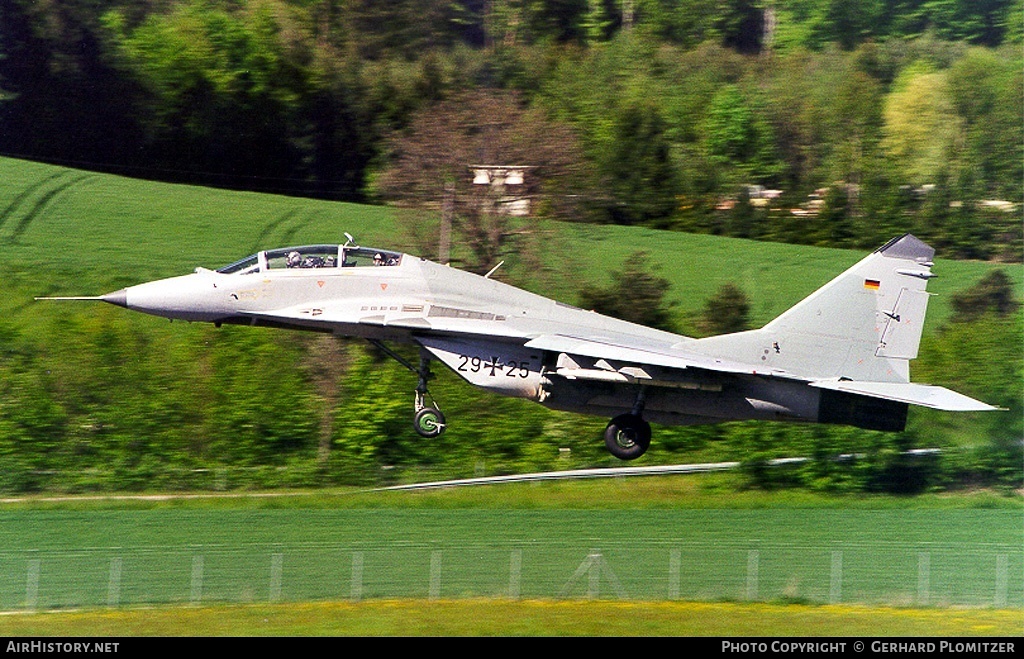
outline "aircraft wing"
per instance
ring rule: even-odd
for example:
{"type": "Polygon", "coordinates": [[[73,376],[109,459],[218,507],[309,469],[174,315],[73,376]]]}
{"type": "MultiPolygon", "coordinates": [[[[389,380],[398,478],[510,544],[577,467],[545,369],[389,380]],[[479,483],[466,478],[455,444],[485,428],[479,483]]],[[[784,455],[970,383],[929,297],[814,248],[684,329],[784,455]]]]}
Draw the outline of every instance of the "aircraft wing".
{"type": "Polygon", "coordinates": [[[599,340],[556,334],[546,334],[527,342],[526,347],[598,359],[597,368],[578,368],[575,362],[570,361],[559,370],[560,374],[581,379],[642,381],[646,380],[657,386],[678,386],[678,379],[649,373],[643,367],[656,366],[670,369],[707,371],[729,374],[760,375],[789,379],[802,380],[817,388],[918,405],[948,411],[991,411],[997,408],[940,386],[912,383],[861,381],[830,379],[809,381],[782,370],[758,369],[755,365],[715,358],[672,348],[660,348],[653,345],[627,345],[628,341],[599,340]],[[607,361],[627,363],[623,368],[612,367],[607,361]]]}
{"type": "Polygon", "coordinates": [[[759,371],[753,365],[706,356],[670,346],[661,346],[651,342],[635,341],[620,337],[594,339],[561,334],[544,334],[527,342],[526,347],[536,349],[641,365],[649,365],[675,369],[696,369],[735,374],[760,374],[786,377],[785,372],[759,371]]]}
{"type": "Polygon", "coordinates": [[[871,382],[830,379],[810,382],[810,386],[830,390],[855,394],[875,398],[918,405],[948,411],[991,411],[1000,409],[943,387],[916,383],[871,382]]]}

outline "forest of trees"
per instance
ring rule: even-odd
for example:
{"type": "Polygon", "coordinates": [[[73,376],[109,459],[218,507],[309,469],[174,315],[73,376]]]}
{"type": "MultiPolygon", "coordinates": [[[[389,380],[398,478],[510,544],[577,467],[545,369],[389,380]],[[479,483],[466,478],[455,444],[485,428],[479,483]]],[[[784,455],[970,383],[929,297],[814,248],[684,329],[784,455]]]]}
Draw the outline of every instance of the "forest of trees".
{"type": "Polygon", "coordinates": [[[944,256],[1019,261],[1023,250],[1019,210],[1024,176],[1024,4],[1019,0],[507,0],[147,0],[13,0],[0,6],[0,153],[149,178],[357,201],[395,201],[395,190],[383,184],[419,125],[449,131],[448,142],[465,144],[458,157],[550,159],[537,135],[472,152],[469,138],[490,120],[477,115],[474,126],[438,121],[471,92],[528,119],[517,134],[543,127],[565,147],[557,172],[539,171],[537,183],[555,203],[536,205],[537,211],[590,222],[612,222],[787,242],[871,248],[900,232],[911,231],[934,244],[944,256]]]}

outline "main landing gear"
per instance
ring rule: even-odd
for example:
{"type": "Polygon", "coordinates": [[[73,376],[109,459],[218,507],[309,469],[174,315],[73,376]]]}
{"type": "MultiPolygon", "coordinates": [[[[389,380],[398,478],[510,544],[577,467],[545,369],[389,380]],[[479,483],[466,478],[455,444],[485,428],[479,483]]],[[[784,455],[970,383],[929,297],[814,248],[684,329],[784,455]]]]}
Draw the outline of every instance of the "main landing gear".
{"type": "Polygon", "coordinates": [[[604,434],[606,446],[610,453],[621,460],[633,460],[643,455],[649,448],[652,436],[652,430],[650,424],[642,418],[642,414],[644,406],[644,391],[641,387],[638,393],[631,412],[614,417],[609,423],[604,434]]]}
{"type": "Polygon", "coordinates": [[[418,368],[377,340],[370,340],[371,343],[400,364],[418,375],[418,382],[414,396],[414,408],[413,427],[418,434],[426,438],[435,438],[444,432],[446,428],[445,418],[428,390],[427,383],[432,376],[429,366],[431,360],[425,354],[421,354],[418,368]]]}
{"type": "Polygon", "coordinates": [[[623,414],[613,418],[609,423],[604,434],[606,446],[610,453],[621,460],[633,460],[643,455],[650,446],[652,432],[650,424],[637,415],[631,414],[623,414]]]}

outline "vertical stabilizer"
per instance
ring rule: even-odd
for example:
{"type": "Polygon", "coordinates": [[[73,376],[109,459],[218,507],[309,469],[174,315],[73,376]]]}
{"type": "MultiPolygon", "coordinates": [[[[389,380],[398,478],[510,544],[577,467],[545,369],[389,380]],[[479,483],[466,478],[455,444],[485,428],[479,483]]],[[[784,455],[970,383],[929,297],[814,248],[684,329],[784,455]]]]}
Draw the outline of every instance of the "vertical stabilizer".
{"type": "Polygon", "coordinates": [[[927,281],[934,276],[931,272],[934,249],[908,233],[891,241],[866,257],[759,330],[701,340],[704,349],[765,365],[766,372],[779,371],[804,377],[899,382],[909,382],[909,360],[917,356],[928,300],[927,281]]]}

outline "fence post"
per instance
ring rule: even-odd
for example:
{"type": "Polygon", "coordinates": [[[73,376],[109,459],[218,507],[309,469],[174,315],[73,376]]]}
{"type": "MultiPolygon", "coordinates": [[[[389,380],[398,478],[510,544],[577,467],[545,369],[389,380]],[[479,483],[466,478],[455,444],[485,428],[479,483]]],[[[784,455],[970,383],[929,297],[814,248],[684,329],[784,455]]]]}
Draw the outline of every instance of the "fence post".
{"type": "Polygon", "coordinates": [[[830,599],[830,603],[835,604],[840,603],[842,596],[842,551],[833,551],[831,561],[830,599]]]}
{"type": "Polygon", "coordinates": [[[513,549],[511,553],[510,562],[509,597],[512,599],[519,599],[521,588],[521,564],[522,560],[521,553],[521,549],[513,549]]]}
{"type": "Polygon", "coordinates": [[[590,561],[588,572],[588,599],[595,599],[599,596],[600,580],[600,565],[603,558],[599,551],[593,551],[589,557],[590,561]]]}
{"type": "Polygon", "coordinates": [[[669,599],[678,599],[680,595],[680,580],[681,558],[681,551],[678,549],[672,549],[670,553],[669,564],[669,590],[668,595],[669,599]]]}
{"type": "Polygon", "coordinates": [[[920,552],[918,559],[918,605],[928,605],[929,601],[930,581],[930,555],[926,552],[920,552]]]}
{"type": "Polygon", "coordinates": [[[194,555],[192,563],[191,583],[190,596],[190,601],[194,604],[199,604],[202,598],[203,566],[203,555],[194,555]]]}
{"type": "Polygon", "coordinates": [[[363,552],[359,551],[353,553],[352,560],[352,569],[350,591],[350,599],[354,601],[360,601],[362,596],[363,568],[363,552]]]}
{"type": "Polygon", "coordinates": [[[119,605],[120,583],[121,579],[122,563],[121,557],[112,557],[111,559],[107,603],[108,607],[115,607],[119,605]]]}
{"type": "Polygon", "coordinates": [[[272,602],[277,602],[281,599],[283,568],[283,553],[274,553],[271,558],[271,567],[269,591],[269,600],[272,602]]]}
{"type": "Polygon", "coordinates": [[[430,582],[428,599],[435,600],[440,597],[441,565],[441,550],[435,550],[431,552],[430,567],[430,582]]]}
{"type": "Polygon", "coordinates": [[[38,603],[38,590],[41,566],[41,561],[38,559],[32,559],[28,561],[28,567],[26,581],[26,608],[30,610],[36,610],[38,603]]]}
{"type": "Polygon", "coordinates": [[[759,550],[754,549],[748,551],[747,570],[747,600],[755,600],[758,598],[759,562],[759,550]]]}
{"type": "Polygon", "coordinates": [[[994,603],[995,607],[1005,607],[1007,603],[1008,579],[1008,556],[1005,554],[999,554],[996,558],[995,596],[994,603]]]}

